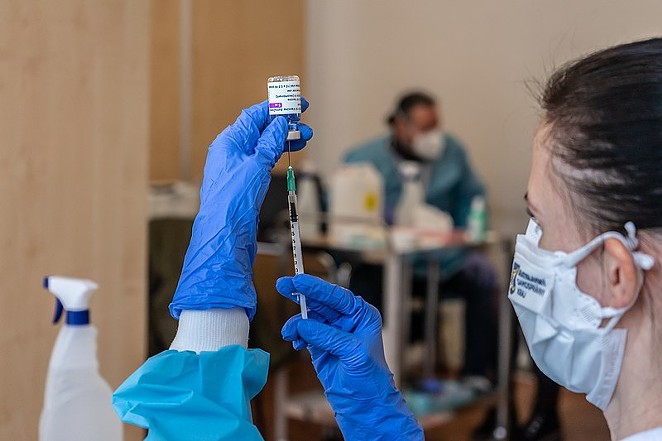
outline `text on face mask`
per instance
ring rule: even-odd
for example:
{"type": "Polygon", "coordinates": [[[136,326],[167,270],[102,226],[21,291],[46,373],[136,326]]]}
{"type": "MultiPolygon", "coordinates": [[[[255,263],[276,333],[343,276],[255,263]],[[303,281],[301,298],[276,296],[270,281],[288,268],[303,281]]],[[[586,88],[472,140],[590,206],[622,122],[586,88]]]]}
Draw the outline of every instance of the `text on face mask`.
{"type": "Polygon", "coordinates": [[[527,292],[532,292],[540,296],[544,295],[547,285],[547,281],[543,278],[533,276],[521,270],[520,265],[515,264],[512,271],[510,289],[510,293],[515,293],[523,298],[526,297],[527,292]]]}

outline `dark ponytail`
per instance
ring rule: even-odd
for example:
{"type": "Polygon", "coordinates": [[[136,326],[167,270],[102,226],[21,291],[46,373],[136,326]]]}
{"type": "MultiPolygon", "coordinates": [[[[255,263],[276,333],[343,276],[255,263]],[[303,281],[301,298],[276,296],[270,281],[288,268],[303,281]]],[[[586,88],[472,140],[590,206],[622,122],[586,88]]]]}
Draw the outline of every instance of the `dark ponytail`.
{"type": "Polygon", "coordinates": [[[595,233],[610,230],[623,230],[624,222],[633,221],[639,229],[662,228],[662,38],[656,38],[617,46],[595,53],[565,66],[550,77],[541,98],[541,105],[545,113],[545,122],[550,125],[549,138],[546,143],[551,149],[553,170],[566,184],[570,201],[577,214],[587,221],[595,233]]]}

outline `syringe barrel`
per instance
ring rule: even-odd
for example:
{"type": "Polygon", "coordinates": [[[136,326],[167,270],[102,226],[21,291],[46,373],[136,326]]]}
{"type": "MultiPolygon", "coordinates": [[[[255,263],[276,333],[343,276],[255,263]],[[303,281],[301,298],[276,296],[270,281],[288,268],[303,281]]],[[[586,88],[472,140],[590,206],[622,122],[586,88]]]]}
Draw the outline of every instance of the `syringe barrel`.
{"type": "MultiPolygon", "coordinates": [[[[292,246],[295,274],[296,275],[304,273],[300,233],[298,221],[298,212],[295,179],[293,168],[289,167],[288,170],[288,206],[290,225],[292,246]]],[[[307,319],[307,308],[306,299],[304,295],[297,293],[299,300],[302,318],[307,319]]]]}
{"type": "Polygon", "coordinates": [[[304,271],[303,266],[302,252],[298,222],[291,222],[291,234],[295,274],[303,274],[304,271]]]}
{"type": "Polygon", "coordinates": [[[290,220],[292,222],[298,222],[298,216],[297,197],[295,192],[291,191],[289,192],[288,193],[288,208],[290,220]]]}

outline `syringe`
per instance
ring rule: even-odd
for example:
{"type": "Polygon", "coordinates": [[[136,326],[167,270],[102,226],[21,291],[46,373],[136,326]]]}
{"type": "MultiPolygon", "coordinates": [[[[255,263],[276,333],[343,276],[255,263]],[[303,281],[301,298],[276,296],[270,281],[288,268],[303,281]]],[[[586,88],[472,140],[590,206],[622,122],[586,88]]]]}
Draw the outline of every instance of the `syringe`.
{"type": "MultiPolygon", "coordinates": [[[[292,167],[288,165],[287,174],[288,204],[290,226],[295,275],[304,274],[301,243],[298,216],[296,188],[294,172],[292,167]]],[[[307,311],[306,298],[303,294],[297,293],[299,301],[302,319],[308,319],[307,311]]]]}

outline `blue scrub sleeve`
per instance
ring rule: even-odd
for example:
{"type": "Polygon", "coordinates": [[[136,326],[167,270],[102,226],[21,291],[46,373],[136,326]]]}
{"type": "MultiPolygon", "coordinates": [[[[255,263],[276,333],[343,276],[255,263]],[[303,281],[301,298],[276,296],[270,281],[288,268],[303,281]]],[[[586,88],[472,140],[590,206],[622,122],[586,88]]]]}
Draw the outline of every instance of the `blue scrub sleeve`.
{"type": "Polygon", "coordinates": [[[165,351],[149,359],[121,385],[113,395],[113,406],[122,421],[145,428],[149,430],[146,440],[152,441],[205,440],[264,440],[252,422],[250,400],[257,395],[266,383],[269,363],[269,354],[259,349],[246,349],[237,345],[231,345],[214,352],[195,353],[188,351],[182,352],[171,350],[165,351]]]}

